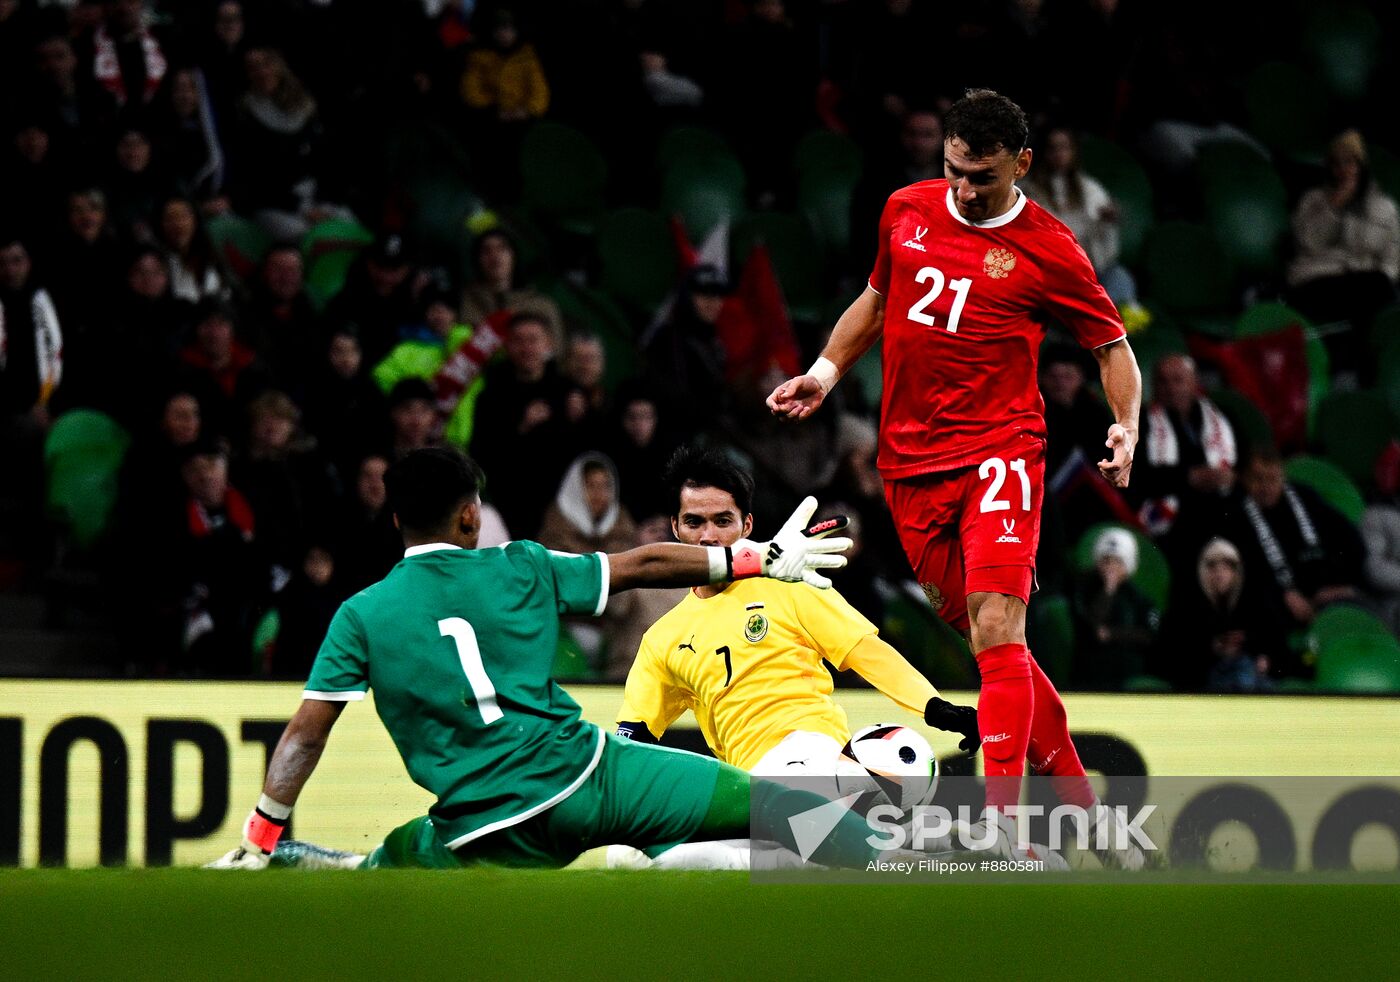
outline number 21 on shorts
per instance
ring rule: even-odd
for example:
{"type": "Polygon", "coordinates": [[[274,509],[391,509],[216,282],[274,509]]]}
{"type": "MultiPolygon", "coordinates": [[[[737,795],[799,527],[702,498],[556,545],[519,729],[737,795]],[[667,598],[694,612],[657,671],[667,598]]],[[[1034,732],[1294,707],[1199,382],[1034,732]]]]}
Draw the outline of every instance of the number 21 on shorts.
{"type": "MultiPolygon", "coordinates": [[[[978,477],[982,480],[992,479],[981,500],[980,511],[984,513],[1011,510],[1011,501],[998,497],[1006,481],[1008,470],[1008,463],[998,456],[986,459],[978,468],[978,477]]],[[[1021,493],[1021,510],[1028,513],[1031,509],[1031,486],[1024,459],[1010,460],[1009,469],[1019,477],[1021,493]]]]}

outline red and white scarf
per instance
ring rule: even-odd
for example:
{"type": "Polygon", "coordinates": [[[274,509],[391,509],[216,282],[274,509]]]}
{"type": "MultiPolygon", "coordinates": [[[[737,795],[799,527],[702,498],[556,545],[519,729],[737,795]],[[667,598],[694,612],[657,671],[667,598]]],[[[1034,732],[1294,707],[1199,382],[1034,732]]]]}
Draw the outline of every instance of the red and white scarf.
{"type": "MultiPolygon", "coordinates": [[[[35,345],[40,404],[45,404],[61,381],[63,368],[61,328],[55,308],[47,292],[43,289],[36,289],[31,297],[31,314],[35,336],[35,345]]],[[[8,357],[8,335],[4,307],[0,304],[0,370],[6,369],[8,357]]]]}
{"type": "Polygon", "coordinates": [[[509,311],[499,311],[489,316],[473,329],[471,337],[449,356],[437,373],[434,379],[436,407],[442,418],[448,418],[453,414],[466,391],[481,373],[487,361],[501,346],[506,324],[512,315],[509,311]]]}
{"type": "MultiPolygon", "coordinates": [[[[1210,401],[1200,397],[1197,401],[1202,416],[1202,429],[1201,440],[1207,465],[1214,467],[1237,464],[1237,447],[1232,428],[1228,421],[1210,401]]],[[[1148,410],[1146,438],[1146,455],[1149,463],[1156,466],[1174,466],[1180,462],[1180,450],[1177,436],[1164,407],[1154,403],[1148,410]]]]}
{"type": "MultiPolygon", "coordinates": [[[[125,105],[131,97],[121,73],[121,68],[116,43],[104,26],[99,26],[94,37],[94,78],[115,97],[119,104],[125,105]]],[[[138,33],[146,68],[145,86],[141,96],[142,102],[149,102],[157,92],[167,71],[167,61],[156,40],[143,26],[138,33]]]]}

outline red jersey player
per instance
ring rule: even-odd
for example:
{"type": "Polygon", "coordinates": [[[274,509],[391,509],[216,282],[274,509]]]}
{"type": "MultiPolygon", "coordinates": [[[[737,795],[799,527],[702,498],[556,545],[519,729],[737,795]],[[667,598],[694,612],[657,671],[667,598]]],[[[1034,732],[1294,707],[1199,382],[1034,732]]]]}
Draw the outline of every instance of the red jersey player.
{"type": "MultiPolygon", "coordinates": [[[[840,318],[823,353],[808,373],[779,385],[767,400],[775,415],[800,420],[817,410],[832,386],[883,335],[883,393],[878,462],[900,539],[928,597],[945,620],[967,633],[982,677],[978,714],[991,819],[1018,801],[1027,757],[1034,773],[1050,775],[1062,799],[1094,811],[1100,822],[1116,820],[1095,798],[1070,737],[1063,703],[1025,644],[1026,605],[1032,591],[1044,477],[1045,425],[1037,378],[1038,351],[1049,320],[1062,322],[1098,360],[1105,392],[1117,422],[1106,433],[1113,456],[1098,467],[1115,486],[1127,486],[1137,437],[1141,381],[1121,320],[1071,231],[1014,186],[1031,165],[1026,116],[1014,102],[989,90],[971,90],[950,109],[945,120],[945,179],[918,183],[893,193],[880,218],[878,254],[868,287],[840,318]]],[[[1142,854],[1132,846],[1104,857],[1132,867],[1142,864],[1142,854]]]]}

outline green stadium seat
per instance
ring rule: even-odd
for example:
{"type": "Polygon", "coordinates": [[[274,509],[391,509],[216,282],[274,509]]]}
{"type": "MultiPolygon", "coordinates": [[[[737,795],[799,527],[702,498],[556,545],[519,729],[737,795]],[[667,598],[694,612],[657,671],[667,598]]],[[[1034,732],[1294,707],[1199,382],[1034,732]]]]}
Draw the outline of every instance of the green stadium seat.
{"type": "Polygon", "coordinates": [[[1266,171],[1229,178],[1219,177],[1205,187],[1205,211],[1207,222],[1236,270],[1258,276],[1274,273],[1281,269],[1283,248],[1290,231],[1290,217],[1284,185],[1276,174],[1266,171]]]}
{"type": "Polygon", "coordinates": [[[1117,142],[1085,134],[1080,140],[1080,165],[1084,172],[1102,183],[1116,202],[1119,210],[1120,256],[1125,265],[1136,267],[1141,259],[1144,246],[1154,223],[1155,213],[1152,187],[1145,171],[1135,158],[1117,142]]]}
{"type": "Polygon", "coordinates": [[[1379,355],[1400,340],[1400,305],[1387,308],[1377,314],[1370,328],[1369,339],[1372,352],[1379,355]]]}
{"type": "Polygon", "coordinates": [[[1330,357],[1325,346],[1305,316],[1283,303],[1267,302],[1253,305],[1242,313],[1235,325],[1234,334],[1237,338],[1263,336],[1295,326],[1301,327],[1305,336],[1305,351],[1309,372],[1309,434],[1315,429],[1317,409],[1330,391],[1330,357]]]}
{"type": "Polygon", "coordinates": [[[1370,144],[1368,148],[1369,163],[1373,176],[1382,190],[1394,200],[1400,201],[1400,157],[1388,149],[1370,144]]]}
{"type": "Polygon", "coordinates": [[[703,161],[716,157],[733,157],[733,151],[724,138],[713,130],[691,126],[678,126],[667,131],[658,142],[656,157],[657,172],[663,175],[674,166],[685,161],[703,161]]]}
{"type": "Polygon", "coordinates": [[[800,178],[818,173],[842,177],[852,185],[860,179],[863,167],[863,153],[859,146],[848,137],[828,130],[818,130],[809,133],[799,141],[794,154],[794,169],[800,178]]]}
{"type": "Polygon", "coordinates": [[[358,250],[343,249],[336,251],[323,253],[310,263],[306,276],[306,291],[314,306],[319,310],[323,310],[326,306],[343,288],[350,269],[358,254],[358,250]]]}
{"type": "Polygon", "coordinates": [[[1225,388],[1210,392],[1210,398],[1224,413],[1234,428],[1241,453],[1248,449],[1275,447],[1276,439],[1271,422],[1255,404],[1236,390],[1225,388]]]}
{"type": "Polygon", "coordinates": [[[1349,392],[1335,392],[1327,396],[1317,411],[1316,439],[1321,448],[1323,456],[1344,471],[1363,492],[1370,489],[1374,482],[1374,465],[1381,451],[1396,434],[1396,425],[1385,397],[1378,392],[1364,390],[1349,392]]]}
{"type": "Polygon", "coordinates": [[[1156,676],[1141,674],[1124,679],[1122,691],[1136,693],[1169,693],[1174,691],[1171,683],[1156,676]]]}
{"type": "Polygon", "coordinates": [[[568,328],[597,334],[604,346],[606,359],[604,385],[610,391],[614,391],[620,382],[635,375],[639,359],[632,322],[607,293],[600,290],[575,286],[562,280],[542,281],[540,288],[555,301],[568,328]]]}
{"type": "Polygon", "coordinates": [[[205,224],[205,229],[212,245],[230,269],[240,280],[248,282],[255,272],[273,243],[271,236],[258,224],[230,212],[210,218],[205,224]]]}
{"type": "Polygon", "coordinates": [[[374,235],[370,230],[354,219],[331,219],[320,223],[311,228],[301,240],[300,247],[303,254],[309,261],[326,252],[342,250],[355,250],[373,243],[374,235]]]}
{"type": "Polygon", "coordinates": [[[1382,694],[1400,694],[1400,644],[1393,636],[1387,635],[1364,635],[1341,642],[1335,647],[1319,653],[1315,686],[1317,690],[1327,692],[1382,694]]]}
{"type": "Polygon", "coordinates": [[[1380,26],[1374,14],[1360,6],[1328,4],[1307,20],[1300,35],[1302,45],[1316,73],[1334,97],[1351,102],[1359,101],[1367,95],[1369,83],[1379,64],[1382,51],[1382,35],[1380,26]]]}
{"type": "Polygon", "coordinates": [[[798,180],[798,207],[813,229],[817,239],[828,254],[840,256],[847,253],[850,240],[850,211],[852,196],[857,179],[843,173],[818,169],[802,173],[798,180]]]}
{"type": "Polygon", "coordinates": [[[736,219],[744,213],[746,177],[740,163],[733,156],[715,156],[702,161],[688,160],[677,162],[664,174],[661,197],[661,210],[665,215],[679,215],[691,240],[697,242],[704,239],[714,227],[723,221],[736,219]]]}
{"type": "Polygon", "coordinates": [[[83,548],[91,547],[103,536],[116,504],[119,472],[131,439],[127,431],[105,414],[87,409],[74,409],[55,419],[46,438],[44,449],[46,480],[46,508],[48,515],[67,528],[76,544],[83,548]]]}
{"type": "Polygon", "coordinates": [[[1146,266],[1149,296],[1173,313],[1186,315],[1216,313],[1232,305],[1233,299],[1232,276],[1228,257],[1209,229],[1188,223],[1174,221],[1161,224],[1151,231],[1146,244],[1146,266]]]}
{"type": "Polygon", "coordinates": [[[1325,143],[1334,125],[1330,118],[1326,96],[1307,71],[1291,62],[1273,61],[1259,65],[1247,80],[1245,96],[1250,132],[1272,149],[1301,162],[1316,163],[1321,161],[1325,143]]]}
{"type": "Polygon", "coordinates": [[[1359,524],[1365,505],[1363,495],[1345,472],[1327,460],[1305,455],[1291,458],[1285,465],[1285,473],[1290,481],[1310,488],[1332,507],[1355,524],[1359,524]]]}
{"type": "Polygon", "coordinates": [[[1067,680],[1072,679],[1075,650],[1074,618],[1069,600],[1060,594],[1039,595],[1027,610],[1032,622],[1028,627],[1029,639],[1037,660],[1052,679],[1067,680]]]}
{"type": "Polygon", "coordinates": [[[822,310],[821,264],[811,231],[800,216],[773,212],[751,214],[735,224],[731,241],[731,261],[735,270],[739,270],[754,246],[760,242],[767,245],[791,315],[796,319],[812,321],[819,318],[822,310]]]}
{"type": "Polygon", "coordinates": [[[1166,558],[1152,540],[1139,530],[1116,523],[1108,522],[1093,525],[1083,534],[1075,548],[1073,559],[1075,569],[1080,572],[1086,572],[1093,568],[1093,544],[1103,531],[1112,528],[1124,529],[1132,533],[1138,544],[1139,560],[1138,569],[1132,580],[1139,590],[1161,610],[1165,608],[1170,593],[1171,573],[1166,558]]]}
{"type": "Polygon", "coordinates": [[[674,238],[667,222],[660,214],[636,208],[625,208],[607,215],[599,224],[595,245],[600,263],[602,288],[623,305],[637,314],[651,315],[676,286],[679,278],[674,238]]]}
{"type": "Polygon", "coordinates": [[[526,134],[521,146],[520,165],[523,203],[530,213],[571,232],[590,233],[597,216],[602,212],[607,174],[606,160],[598,149],[583,133],[562,124],[546,121],[535,123],[526,134]]]}

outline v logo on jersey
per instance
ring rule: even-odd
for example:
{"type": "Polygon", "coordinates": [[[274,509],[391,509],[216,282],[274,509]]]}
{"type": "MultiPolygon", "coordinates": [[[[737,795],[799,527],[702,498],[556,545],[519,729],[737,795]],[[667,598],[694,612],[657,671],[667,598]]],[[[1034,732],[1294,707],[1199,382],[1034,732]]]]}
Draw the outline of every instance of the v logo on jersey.
{"type": "Polygon", "coordinates": [[[998,537],[997,543],[1021,543],[1021,539],[1014,534],[1015,526],[1015,519],[1002,519],[1004,534],[998,537]]]}
{"type": "Polygon", "coordinates": [[[916,226],[914,238],[904,241],[903,246],[914,249],[919,251],[926,252],[926,247],[920,242],[930,229],[928,227],[920,226],[916,226]]]}

